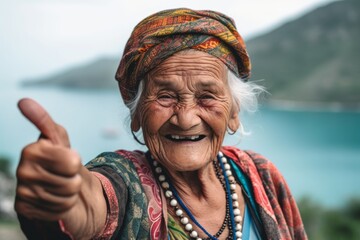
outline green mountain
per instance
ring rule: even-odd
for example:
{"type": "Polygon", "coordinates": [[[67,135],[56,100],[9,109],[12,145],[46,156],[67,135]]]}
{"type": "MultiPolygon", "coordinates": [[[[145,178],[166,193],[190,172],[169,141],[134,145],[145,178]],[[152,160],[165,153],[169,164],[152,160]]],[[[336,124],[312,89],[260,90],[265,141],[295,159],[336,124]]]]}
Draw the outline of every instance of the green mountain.
{"type": "MultiPolygon", "coordinates": [[[[348,105],[359,105],[360,99],[360,1],[354,0],[347,0],[333,2],[317,9],[270,32],[254,38],[247,41],[248,50],[251,57],[253,67],[251,80],[263,80],[258,83],[265,85],[271,94],[270,100],[284,100],[300,102],[338,102],[348,105]]],[[[116,58],[100,59],[83,66],[73,68],[46,78],[33,80],[24,82],[24,85],[39,85],[43,86],[52,85],[73,88],[109,88],[118,89],[114,77],[119,61],[120,56],[116,58]]]]}
{"type": "Polygon", "coordinates": [[[31,86],[57,86],[67,88],[95,89],[107,89],[111,88],[118,89],[117,84],[114,77],[120,60],[119,59],[115,60],[114,58],[102,58],[94,61],[81,66],[76,66],[65,71],[57,73],[51,76],[46,77],[41,79],[37,79],[27,80],[22,82],[22,86],[28,87],[31,86]]]}
{"type": "Polygon", "coordinates": [[[247,45],[253,63],[252,80],[264,80],[263,82],[271,94],[271,99],[280,99],[307,102],[339,102],[347,104],[360,104],[360,1],[352,1],[348,0],[334,2],[315,10],[268,33],[250,40],[247,45]]]}

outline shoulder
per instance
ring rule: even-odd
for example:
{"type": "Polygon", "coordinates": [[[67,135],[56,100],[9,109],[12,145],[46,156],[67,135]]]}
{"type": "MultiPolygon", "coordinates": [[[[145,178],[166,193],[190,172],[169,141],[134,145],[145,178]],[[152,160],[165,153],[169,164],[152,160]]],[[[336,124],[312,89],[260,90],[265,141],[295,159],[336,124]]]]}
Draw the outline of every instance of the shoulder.
{"type": "Polygon", "coordinates": [[[277,168],[269,159],[258,153],[250,150],[242,150],[235,147],[230,146],[221,147],[224,154],[233,159],[236,164],[246,173],[250,174],[256,171],[260,176],[264,180],[269,180],[271,179],[276,182],[282,180],[283,178],[280,172],[277,168]]]}
{"type": "Polygon", "coordinates": [[[122,177],[125,182],[129,182],[134,181],[135,178],[138,178],[138,166],[142,164],[146,161],[144,152],[138,151],[133,151],[119,150],[114,152],[105,152],[100,154],[95,158],[89,162],[85,166],[91,171],[95,171],[104,173],[110,176],[118,175],[122,177]]]}
{"type": "Polygon", "coordinates": [[[276,168],[272,162],[262,155],[256,152],[249,150],[242,150],[232,146],[225,146],[221,148],[221,151],[226,155],[234,160],[235,162],[243,164],[255,164],[257,168],[262,169],[271,169],[276,168]]]}
{"type": "Polygon", "coordinates": [[[253,151],[248,151],[250,150],[246,151],[245,151],[250,158],[251,158],[259,172],[262,172],[267,173],[273,175],[280,175],[280,173],[278,169],[269,159],[258,153],[253,151]]]}
{"type": "Polygon", "coordinates": [[[111,165],[115,166],[119,164],[125,164],[127,165],[133,163],[131,162],[143,161],[145,157],[145,156],[144,152],[140,151],[139,151],[138,151],[116,150],[118,151],[110,152],[104,152],[100,154],[92,160],[86,164],[86,167],[90,169],[96,167],[104,165],[112,166],[111,165]]]}

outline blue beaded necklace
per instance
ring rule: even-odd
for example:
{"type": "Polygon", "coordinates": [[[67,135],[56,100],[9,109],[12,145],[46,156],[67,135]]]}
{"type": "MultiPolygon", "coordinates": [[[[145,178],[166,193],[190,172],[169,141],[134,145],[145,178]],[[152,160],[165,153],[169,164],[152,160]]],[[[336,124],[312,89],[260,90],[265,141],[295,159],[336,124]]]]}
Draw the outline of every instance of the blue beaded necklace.
{"type": "MultiPolygon", "coordinates": [[[[223,173],[226,196],[229,209],[230,219],[230,225],[228,226],[230,231],[230,235],[227,239],[241,239],[242,235],[241,230],[241,221],[242,221],[240,213],[239,205],[237,201],[238,196],[235,192],[236,185],[230,169],[230,164],[227,163],[227,159],[220,151],[217,157],[218,161],[223,173]]],[[[159,164],[159,163],[151,158],[153,160],[153,164],[155,168],[155,172],[158,174],[158,178],[165,192],[165,196],[170,199],[170,205],[176,208],[176,215],[181,218],[181,223],[184,224],[186,230],[190,233],[190,238],[198,240],[202,240],[198,235],[196,231],[192,229],[192,225],[189,223],[187,218],[182,215],[182,210],[177,207],[178,203],[186,213],[193,223],[199,227],[208,237],[207,239],[216,240],[218,239],[209,233],[196,219],[186,205],[182,200],[174,186],[170,182],[166,181],[166,176],[159,164]]]]}

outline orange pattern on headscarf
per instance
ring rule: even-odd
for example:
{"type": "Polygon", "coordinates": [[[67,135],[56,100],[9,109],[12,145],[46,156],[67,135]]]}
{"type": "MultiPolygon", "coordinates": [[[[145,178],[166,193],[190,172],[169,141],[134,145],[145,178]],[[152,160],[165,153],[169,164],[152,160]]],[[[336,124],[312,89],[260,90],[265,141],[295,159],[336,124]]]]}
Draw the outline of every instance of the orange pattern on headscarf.
{"type": "Polygon", "coordinates": [[[227,16],[221,13],[213,11],[197,11],[185,8],[177,9],[167,10],[156,13],[142,20],[134,29],[125,47],[122,59],[118,68],[116,75],[124,102],[128,102],[133,99],[137,92],[139,81],[143,79],[145,75],[164,60],[175,53],[187,49],[193,49],[206,52],[218,58],[237,76],[246,79],[250,74],[250,61],[246,50],[245,43],[237,31],[233,20],[227,16]]]}

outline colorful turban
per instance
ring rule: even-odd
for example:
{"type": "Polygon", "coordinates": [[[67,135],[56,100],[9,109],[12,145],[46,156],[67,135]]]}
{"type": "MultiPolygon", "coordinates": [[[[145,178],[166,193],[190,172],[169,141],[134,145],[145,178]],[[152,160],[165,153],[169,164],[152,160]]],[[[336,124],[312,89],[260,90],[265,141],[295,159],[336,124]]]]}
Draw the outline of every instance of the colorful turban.
{"type": "Polygon", "coordinates": [[[187,49],[193,49],[206,52],[218,58],[237,76],[245,79],[249,76],[251,67],[250,62],[243,39],[237,31],[233,20],[227,16],[221,13],[213,11],[198,11],[182,8],[162,11],[154,14],[141,21],[134,29],[125,47],[123,55],[115,77],[118,81],[121,94],[125,103],[131,101],[136,95],[139,82],[150,71],[164,60],[177,52],[187,49]]]}

